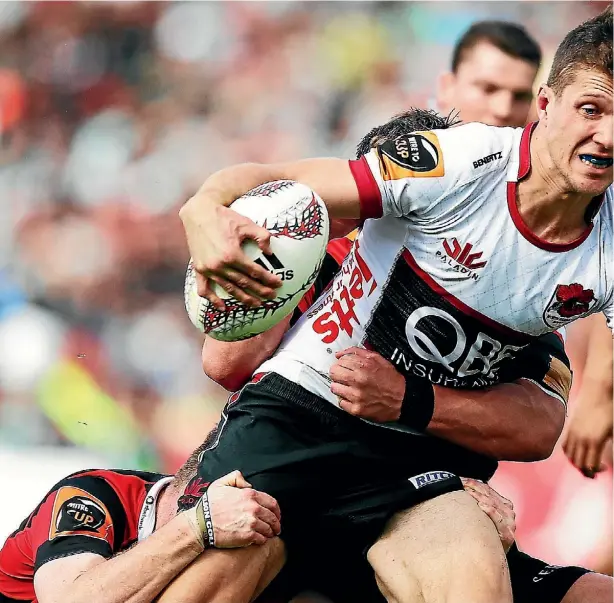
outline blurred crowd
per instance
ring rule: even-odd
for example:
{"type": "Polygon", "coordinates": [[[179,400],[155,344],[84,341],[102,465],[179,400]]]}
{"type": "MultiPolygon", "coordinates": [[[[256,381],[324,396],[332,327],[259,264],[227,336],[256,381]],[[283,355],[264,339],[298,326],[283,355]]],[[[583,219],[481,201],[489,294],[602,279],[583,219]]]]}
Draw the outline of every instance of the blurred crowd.
{"type": "Polygon", "coordinates": [[[201,374],[200,337],[184,315],[182,285],[188,256],[177,210],[209,174],[225,165],[245,161],[273,161],[317,155],[352,156],[356,142],[372,127],[409,106],[431,107],[437,74],[448,68],[454,42],[473,21],[490,18],[519,21],[541,43],[547,65],[557,44],[569,29],[597,11],[589,2],[0,2],[0,373],[0,445],[80,445],[104,453],[114,465],[172,470],[186,457],[216,420],[226,393],[201,374]]]}

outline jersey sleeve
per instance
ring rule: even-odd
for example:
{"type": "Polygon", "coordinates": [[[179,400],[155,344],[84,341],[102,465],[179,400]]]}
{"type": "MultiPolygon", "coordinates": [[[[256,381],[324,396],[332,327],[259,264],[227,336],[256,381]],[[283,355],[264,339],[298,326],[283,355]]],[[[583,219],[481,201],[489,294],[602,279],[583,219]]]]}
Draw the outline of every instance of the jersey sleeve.
{"type": "Polygon", "coordinates": [[[570,362],[565,351],[564,342],[564,333],[547,333],[539,337],[520,352],[518,356],[512,361],[510,372],[506,375],[502,375],[504,381],[508,382],[519,379],[525,379],[534,383],[546,393],[560,401],[566,409],[572,384],[572,373],[570,367],[570,362]]]}
{"type": "Polygon", "coordinates": [[[123,523],[123,519],[111,515],[110,508],[117,509],[116,501],[110,485],[100,479],[90,476],[82,476],[61,482],[59,487],[49,494],[31,519],[30,536],[32,549],[35,559],[35,571],[51,560],[82,553],[92,553],[107,558],[112,556],[115,546],[116,524],[123,523]]]}
{"type": "Polygon", "coordinates": [[[401,136],[383,143],[358,160],[348,162],[359,192],[361,208],[361,219],[378,218],[387,215],[402,217],[422,214],[452,192],[459,196],[463,186],[477,179],[509,157],[513,130],[493,127],[475,123],[471,123],[444,130],[423,131],[401,136]]]}

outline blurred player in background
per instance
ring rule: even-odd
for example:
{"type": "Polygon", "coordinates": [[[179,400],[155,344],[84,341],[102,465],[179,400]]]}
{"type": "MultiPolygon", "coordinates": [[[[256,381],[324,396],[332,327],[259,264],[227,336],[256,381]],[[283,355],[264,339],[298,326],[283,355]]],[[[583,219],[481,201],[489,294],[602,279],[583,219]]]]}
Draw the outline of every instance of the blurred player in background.
{"type": "Polygon", "coordinates": [[[538,44],[521,25],[499,21],[481,21],[472,25],[456,44],[453,50],[451,70],[438,77],[437,102],[439,110],[445,113],[458,110],[462,122],[479,122],[495,126],[521,127],[526,124],[533,101],[533,89],[536,76],[541,64],[542,54],[538,44]]]}

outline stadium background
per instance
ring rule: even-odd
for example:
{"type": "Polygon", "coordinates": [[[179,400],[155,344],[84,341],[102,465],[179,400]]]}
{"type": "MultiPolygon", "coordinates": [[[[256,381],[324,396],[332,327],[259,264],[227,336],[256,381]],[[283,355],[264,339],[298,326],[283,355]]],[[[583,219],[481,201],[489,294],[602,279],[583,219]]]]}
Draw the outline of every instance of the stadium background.
{"type": "MultiPolygon", "coordinates": [[[[177,467],[215,422],[226,394],[201,373],[200,338],[183,311],[182,286],[187,253],[176,210],[209,173],[227,164],[245,161],[272,161],[316,155],[352,156],[355,142],[372,127],[409,106],[432,106],[437,74],[448,68],[453,43],[473,21],[490,17],[522,22],[544,48],[546,69],[556,46],[567,31],[603,7],[595,2],[126,2],[0,2],[0,542],[4,539],[55,480],[70,471],[88,466],[133,467],[170,471],[177,467]]],[[[550,461],[529,465],[506,465],[493,483],[515,503],[519,521],[518,540],[523,548],[552,562],[602,565],[603,551],[611,551],[612,471],[593,480],[583,479],[558,450],[550,461]]],[[[570,330],[569,351],[576,366],[574,391],[581,379],[583,325],[570,330]]]]}

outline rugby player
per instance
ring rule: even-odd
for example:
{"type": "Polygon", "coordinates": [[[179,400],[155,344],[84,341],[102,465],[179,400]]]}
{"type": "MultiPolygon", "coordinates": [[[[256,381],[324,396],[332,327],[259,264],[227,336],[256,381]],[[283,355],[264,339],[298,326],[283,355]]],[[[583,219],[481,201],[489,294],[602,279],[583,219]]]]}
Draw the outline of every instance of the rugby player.
{"type": "MultiPolygon", "coordinates": [[[[175,476],[135,471],[103,470],[85,470],[68,476],[56,484],[15,532],[11,534],[0,551],[0,603],[82,603],[86,601],[105,603],[150,603],[195,559],[210,555],[203,550],[213,545],[218,548],[245,547],[271,540],[280,530],[279,508],[275,500],[267,494],[253,490],[237,470],[210,485],[195,481],[184,494],[185,487],[195,474],[199,455],[206,445],[206,441],[186,462],[175,476]],[[177,514],[177,502],[181,497],[191,510],[177,514]]],[[[258,593],[261,575],[268,560],[259,557],[229,583],[211,582],[203,591],[203,603],[215,600],[234,600],[235,591],[258,593]]],[[[226,550],[211,561],[231,566],[235,557],[229,557],[226,550]]],[[[257,547],[243,548],[239,555],[250,556],[257,547]]],[[[284,559],[281,555],[271,563],[282,565],[284,559]]]]}
{"type": "Polygon", "coordinates": [[[479,122],[495,126],[523,127],[527,123],[533,99],[533,86],[542,59],[540,47],[520,24],[498,21],[480,21],[475,23],[465,32],[454,46],[450,69],[439,77],[436,97],[438,110],[443,113],[458,111],[463,122],[479,122]]]}
{"type": "MultiPolygon", "coordinates": [[[[203,369],[208,376],[231,391],[240,389],[249,379],[256,368],[273,353],[278,346],[286,329],[295,323],[309,306],[330,284],[350,250],[356,231],[346,237],[330,241],[322,268],[314,284],[293,313],[278,326],[262,335],[235,343],[220,342],[206,337],[202,352],[203,369]]],[[[514,601],[549,603],[588,603],[587,592],[591,602],[609,603],[612,597],[612,581],[610,577],[591,573],[586,569],[573,566],[553,566],[520,551],[515,544],[507,554],[514,601]]],[[[353,390],[352,401],[342,400],[341,407],[353,404],[355,414],[378,421],[394,420],[399,417],[403,395],[404,383],[399,384],[395,398],[394,387],[388,387],[401,377],[391,364],[380,356],[370,365],[366,360],[362,372],[369,378],[362,386],[352,383],[353,390]],[[372,377],[369,372],[373,366],[378,372],[372,377]],[[369,385],[377,391],[368,391],[369,385]]],[[[374,145],[386,139],[419,130],[443,129],[455,123],[430,111],[412,109],[371,130],[357,146],[357,158],[363,156],[374,145]]],[[[559,370],[570,365],[561,340],[552,334],[538,338],[531,346],[535,358],[542,357],[541,366],[548,367],[556,361],[560,361],[559,370]]],[[[490,500],[481,508],[487,512],[498,528],[507,521],[505,505],[509,503],[486,485],[472,480],[464,480],[465,489],[471,492],[480,492],[490,500]],[[492,516],[495,507],[499,515],[492,516]]],[[[545,373],[539,385],[546,390],[555,377],[555,373],[545,373]]],[[[339,230],[347,229],[348,224],[337,224],[339,230]]],[[[567,373],[567,383],[571,381],[571,374],[567,373]]],[[[516,372],[522,376],[523,366],[516,372]]]]}
{"type": "MultiPolygon", "coordinates": [[[[136,471],[86,470],[69,475],[56,484],[19,528],[8,539],[0,551],[0,603],[55,602],[67,603],[91,599],[94,594],[100,602],[152,602],[194,559],[207,558],[202,554],[205,537],[196,520],[195,501],[201,501],[204,492],[210,506],[214,543],[217,548],[243,547],[264,542],[279,531],[279,511],[273,498],[252,489],[239,472],[235,471],[210,485],[191,479],[195,473],[199,454],[207,445],[207,441],[190,456],[175,476],[136,471]],[[193,510],[175,515],[177,503],[181,496],[183,506],[193,510]],[[188,481],[191,486],[182,494],[188,481]],[[156,538],[149,538],[155,530],[156,538]]],[[[503,545],[509,549],[514,539],[515,523],[511,504],[486,485],[466,480],[465,486],[481,507],[496,523],[503,545]]],[[[215,600],[231,600],[237,589],[259,591],[258,581],[263,568],[256,564],[231,583],[208,585],[199,595],[199,603],[210,603],[215,600]]],[[[283,550],[279,544],[276,555],[267,560],[267,567],[279,568],[283,562],[283,550]]],[[[262,598],[261,603],[272,603],[278,600],[274,591],[262,598]]],[[[177,584],[171,592],[177,601],[177,584]]]]}
{"type": "MultiPolygon", "coordinates": [[[[453,49],[450,71],[441,75],[438,82],[437,105],[442,113],[457,111],[464,122],[476,121],[490,125],[520,127],[526,125],[533,98],[533,85],[541,60],[541,51],[536,41],[519,24],[497,21],[481,21],[473,24],[460,38],[453,49]]],[[[588,477],[592,477],[612,463],[601,462],[606,444],[612,437],[613,374],[612,369],[612,342],[610,332],[604,322],[591,318],[583,327],[587,329],[587,355],[582,372],[583,376],[571,416],[562,440],[563,450],[573,464],[588,477]]]]}
{"type": "MultiPolygon", "coordinates": [[[[333,217],[368,219],[335,284],[296,325],[272,359],[263,364],[264,378],[247,386],[226,409],[218,438],[204,456],[203,475],[217,475],[239,454],[247,478],[253,475],[256,486],[275,495],[284,511],[284,536],[287,545],[330,518],[348,526],[366,547],[391,514],[402,509],[367,553],[381,589],[390,601],[445,598],[449,601],[512,601],[502,548],[492,526],[468,499],[454,473],[482,477],[487,460],[442,441],[416,434],[440,422],[441,394],[436,397],[429,381],[449,387],[488,387],[532,339],[595,312],[604,311],[611,322],[612,88],[612,10],[572,30],[559,47],[548,81],[538,92],[539,122],[522,131],[471,124],[447,130],[419,133],[384,143],[358,163],[326,158],[273,166],[238,165],[213,175],[180,212],[196,268],[203,275],[199,292],[221,307],[209,284],[215,281],[240,300],[258,306],[258,296],[271,297],[279,281],[245,257],[239,243],[249,237],[267,251],[269,233],[226,207],[245,191],[272,180],[293,179],[311,186],[323,197],[333,217]],[[372,348],[411,378],[399,422],[371,425],[339,410],[336,392],[328,377],[336,353],[355,345],[372,348]],[[428,485],[411,476],[415,470],[430,476],[428,485]],[[306,500],[312,521],[299,521],[306,500]],[[309,496],[317,484],[319,497],[309,496]],[[336,470],[344,466],[343,480],[336,470]]],[[[478,428],[488,416],[497,415],[505,428],[511,425],[522,404],[480,407],[481,392],[475,392],[453,410],[456,423],[445,436],[452,441],[459,428],[478,428]]]]}

